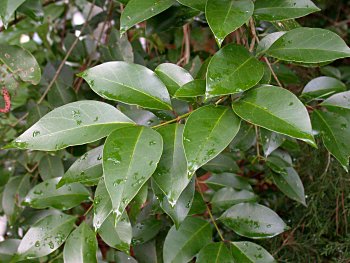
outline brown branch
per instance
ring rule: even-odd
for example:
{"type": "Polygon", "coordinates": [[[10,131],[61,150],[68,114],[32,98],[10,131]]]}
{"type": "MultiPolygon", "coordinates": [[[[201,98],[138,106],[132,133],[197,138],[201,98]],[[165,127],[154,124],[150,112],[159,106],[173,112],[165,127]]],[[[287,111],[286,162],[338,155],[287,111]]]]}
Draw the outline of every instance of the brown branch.
{"type": "Polygon", "coordinates": [[[11,102],[9,93],[7,89],[5,88],[7,87],[3,87],[2,90],[2,95],[4,100],[5,106],[4,104],[4,108],[0,108],[0,113],[8,113],[10,110],[11,106],[11,102]]]}

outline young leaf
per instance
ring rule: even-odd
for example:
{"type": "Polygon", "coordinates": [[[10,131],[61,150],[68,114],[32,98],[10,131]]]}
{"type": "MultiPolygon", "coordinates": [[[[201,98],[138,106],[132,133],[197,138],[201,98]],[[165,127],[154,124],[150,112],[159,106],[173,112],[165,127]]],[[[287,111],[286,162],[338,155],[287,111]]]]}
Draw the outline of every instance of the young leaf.
{"type": "Polygon", "coordinates": [[[256,89],[249,91],[245,94],[237,101],[232,104],[233,109],[236,114],[245,120],[249,122],[275,132],[287,135],[304,141],[315,147],[316,145],[312,134],[312,130],[309,116],[305,107],[294,94],[287,90],[282,88],[268,85],[264,85],[256,89]]]}
{"type": "Polygon", "coordinates": [[[350,49],[343,40],[336,34],[328,30],[316,28],[310,28],[302,27],[291,30],[287,32],[272,44],[272,46],[267,50],[266,54],[280,60],[295,62],[299,63],[314,64],[333,61],[341,58],[350,57],[350,49]]]}
{"type": "Polygon", "coordinates": [[[208,23],[215,36],[215,38],[219,46],[221,45],[227,35],[234,31],[248,21],[252,15],[254,10],[254,3],[250,0],[208,0],[206,4],[205,12],[208,23]]]}
{"type": "Polygon", "coordinates": [[[337,79],[330,77],[324,76],[313,79],[309,82],[304,88],[301,96],[310,99],[320,98],[327,97],[335,93],[341,92],[346,90],[346,85],[342,82],[337,79]]]}
{"type": "Polygon", "coordinates": [[[194,9],[196,9],[200,11],[205,11],[206,0],[177,0],[180,4],[190,7],[194,9]]]}
{"type": "Polygon", "coordinates": [[[292,0],[294,1],[288,0],[258,0],[255,4],[254,16],[260,20],[271,21],[276,21],[285,20],[302,17],[321,10],[310,0],[292,0]]]}
{"type": "Polygon", "coordinates": [[[162,12],[172,6],[176,1],[174,0],[130,0],[127,4],[121,16],[120,25],[120,33],[122,34],[124,33],[133,26],[158,14],[162,12]]]}
{"type": "Polygon", "coordinates": [[[221,221],[230,228],[238,234],[245,237],[256,239],[266,238],[270,238],[275,236],[283,232],[288,228],[282,220],[274,211],[269,208],[259,204],[253,203],[241,203],[236,205],[235,205],[226,211],[219,219],[221,221]]]}
{"type": "Polygon", "coordinates": [[[350,109],[350,91],[344,91],[346,92],[341,92],[334,95],[330,97],[321,103],[321,105],[332,109],[332,108],[336,109],[337,108],[350,109]]]}
{"type": "Polygon", "coordinates": [[[55,109],[46,115],[11,143],[8,147],[14,147],[24,149],[50,151],[59,150],[70,146],[83,144],[95,141],[106,136],[118,128],[132,125],[133,121],[131,120],[111,105],[102,102],[94,101],[79,101],[70,103],[55,109]]]}
{"type": "Polygon", "coordinates": [[[179,98],[188,98],[200,96],[204,96],[205,94],[206,84],[205,80],[197,80],[197,79],[190,82],[189,82],[182,86],[175,92],[174,97],[179,98]]]}
{"type": "Polygon", "coordinates": [[[348,171],[350,151],[350,146],[348,142],[348,139],[350,135],[350,111],[346,110],[338,110],[335,112],[327,112],[316,110],[314,110],[312,116],[313,126],[316,131],[320,132],[322,136],[323,142],[328,151],[338,160],[346,171],[348,171]]]}
{"type": "Polygon", "coordinates": [[[123,214],[116,225],[116,215],[111,212],[105,221],[104,221],[102,225],[99,229],[98,232],[104,242],[110,246],[119,250],[129,253],[132,236],[132,228],[128,217],[126,213],[123,214]]]}
{"type": "Polygon", "coordinates": [[[50,207],[62,210],[67,210],[72,208],[89,199],[90,194],[87,188],[82,185],[78,183],[74,183],[69,185],[66,185],[58,189],[56,187],[57,183],[60,181],[61,177],[55,177],[57,178],[50,179],[38,184],[31,189],[25,198],[24,203],[25,204],[31,207],[39,209],[50,207]]]}
{"type": "Polygon", "coordinates": [[[173,206],[176,204],[177,200],[181,194],[188,184],[190,180],[187,176],[187,164],[186,160],[182,141],[184,125],[180,124],[171,124],[157,129],[157,132],[159,132],[163,139],[163,151],[162,156],[156,170],[152,176],[155,182],[163,192],[166,196],[169,203],[173,206]]]}
{"type": "Polygon", "coordinates": [[[186,122],[183,134],[183,144],[187,161],[188,177],[190,178],[196,170],[218,155],[223,150],[226,148],[238,132],[240,125],[240,121],[234,113],[229,108],[222,106],[216,106],[205,106],[198,109],[191,114],[186,122]]]}
{"type": "Polygon", "coordinates": [[[196,259],[196,263],[234,263],[234,261],[230,251],[226,246],[224,242],[216,242],[218,243],[213,243],[209,244],[201,249],[196,259]]]}
{"type": "Polygon", "coordinates": [[[152,179],[152,187],[153,191],[157,198],[160,206],[165,213],[171,218],[175,225],[176,229],[178,229],[180,225],[190,212],[192,205],[195,192],[195,181],[192,177],[192,179],[184,190],[181,194],[176,203],[175,206],[171,206],[167,198],[152,179]]]}
{"type": "Polygon", "coordinates": [[[206,97],[208,98],[221,95],[233,94],[242,92],[251,88],[257,84],[260,81],[264,74],[264,68],[263,64],[250,54],[248,50],[242,46],[240,46],[233,44],[229,44],[217,52],[212,58],[209,63],[206,78],[206,97]]]}
{"type": "MultiPolygon", "coordinates": [[[[40,81],[41,77],[41,70],[39,65],[34,56],[28,51],[22,47],[2,44],[0,44],[0,61],[7,66],[7,67],[14,75],[18,75],[23,81],[28,82],[36,86],[40,81]]],[[[0,17],[1,15],[1,7],[0,8],[0,17]]],[[[17,1],[11,1],[14,2],[19,2],[17,1]]]]}
{"type": "Polygon", "coordinates": [[[85,184],[96,184],[102,175],[103,174],[102,167],[102,156],[103,146],[99,146],[87,152],[75,161],[64,175],[57,185],[58,188],[64,185],[64,184],[68,184],[78,182],[85,184]]]}
{"type": "Polygon", "coordinates": [[[163,63],[159,65],[156,67],[155,72],[163,83],[164,83],[168,90],[170,94],[170,95],[174,95],[177,90],[184,85],[189,82],[193,81],[193,78],[189,72],[183,68],[175,64],[169,63],[163,63]]]}
{"type": "Polygon", "coordinates": [[[96,255],[97,249],[97,242],[95,234],[89,226],[83,221],[78,228],[73,231],[69,236],[65,243],[63,254],[64,262],[67,263],[74,263],[78,262],[85,263],[96,263],[97,261],[96,255]]]}
{"type": "Polygon", "coordinates": [[[214,209],[220,209],[225,210],[236,204],[244,202],[250,202],[257,201],[258,197],[252,192],[244,189],[240,190],[236,190],[233,188],[229,187],[225,187],[217,191],[213,196],[211,200],[211,203],[214,209]]]}
{"type": "Polygon", "coordinates": [[[237,190],[245,190],[252,191],[252,188],[247,179],[241,176],[235,174],[229,173],[224,173],[220,174],[214,174],[210,176],[211,177],[204,182],[209,186],[207,187],[209,187],[214,190],[217,191],[220,189],[225,187],[229,187],[233,188],[237,190]]]}
{"type": "Polygon", "coordinates": [[[143,66],[120,61],[115,62],[108,62],[91,68],[81,73],[80,76],[85,79],[93,91],[102,97],[111,100],[119,101],[127,104],[138,105],[142,107],[153,109],[166,110],[171,109],[171,104],[168,92],[164,84],[159,79],[153,71],[143,66]]]}
{"type": "Polygon", "coordinates": [[[18,255],[18,259],[22,260],[36,258],[45,256],[51,253],[56,250],[62,245],[73,228],[76,218],[73,216],[62,214],[58,215],[50,215],[41,219],[32,226],[25,235],[22,240],[19,246],[17,251],[18,255]]]}
{"type": "Polygon", "coordinates": [[[168,233],[165,240],[163,250],[163,257],[164,263],[183,262],[188,262],[206,245],[211,242],[212,237],[210,223],[200,218],[188,217],[181,225],[177,231],[174,225],[168,233]]]}
{"type": "Polygon", "coordinates": [[[160,134],[150,128],[134,126],[120,129],[112,133],[108,136],[103,149],[103,168],[106,187],[111,197],[113,210],[117,216],[117,220],[122,214],[126,207],[154,172],[162,154],[163,144],[162,138],[160,134]]]}
{"type": "Polygon", "coordinates": [[[246,263],[277,263],[271,255],[262,247],[261,246],[251,242],[247,241],[242,241],[240,242],[233,242],[231,243],[232,247],[231,246],[232,255],[235,261],[235,262],[246,263]]]}

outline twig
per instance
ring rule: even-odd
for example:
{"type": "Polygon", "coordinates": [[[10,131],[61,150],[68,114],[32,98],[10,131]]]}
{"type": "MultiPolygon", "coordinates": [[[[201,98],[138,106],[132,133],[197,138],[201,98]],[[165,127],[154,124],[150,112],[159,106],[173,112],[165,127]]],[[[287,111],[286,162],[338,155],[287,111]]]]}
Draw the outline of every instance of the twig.
{"type": "Polygon", "coordinates": [[[158,128],[165,125],[175,122],[176,122],[190,115],[191,113],[192,112],[188,112],[188,113],[181,115],[176,118],[162,123],[151,127],[152,128],[158,128]]]}

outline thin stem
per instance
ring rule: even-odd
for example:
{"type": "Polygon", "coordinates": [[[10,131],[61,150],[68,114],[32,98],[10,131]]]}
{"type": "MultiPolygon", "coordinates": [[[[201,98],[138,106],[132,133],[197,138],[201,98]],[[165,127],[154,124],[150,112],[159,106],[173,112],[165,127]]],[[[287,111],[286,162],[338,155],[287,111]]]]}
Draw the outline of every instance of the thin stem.
{"type": "Polygon", "coordinates": [[[93,207],[93,204],[91,204],[91,205],[86,211],[83,216],[86,217],[89,212],[90,212],[93,207]]]}
{"type": "Polygon", "coordinates": [[[198,191],[200,194],[205,204],[209,215],[211,220],[215,227],[221,240],[224,241],[225,241],[225,240],[217,224],[216,223],[214,218],[209,207],[204,198],[204,196],[202,192],[197,178],[196,177],[196,182],[198,190],[198,191]]]}
{"type": "Polygon", "coordinates": [[[176,118],[162,123],[151,127],[152,128],[158,128],[162,126],[164,126],[171,123],[176,122],[190,115],[191,113],[192,112],[188,112],[188,113],[181,115],[176,118]]]}

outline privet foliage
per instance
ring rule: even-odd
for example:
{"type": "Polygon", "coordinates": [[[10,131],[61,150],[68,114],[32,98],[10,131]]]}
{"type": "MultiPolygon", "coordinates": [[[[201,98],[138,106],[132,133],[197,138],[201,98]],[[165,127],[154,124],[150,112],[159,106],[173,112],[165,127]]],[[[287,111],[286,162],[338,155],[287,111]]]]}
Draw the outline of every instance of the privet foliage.
{"type": "Polygon", "coordinates": [[[287,231],[289,227],[268,202],[259,199],[258,182],[253,175],[262,174],[290,199],[307,206],[304,188],[290,153],[298,147],[298,140],[315,148],[319,139],[347,172],[350,152],[350,95],[338,69],[327,65],[335,60],[350,57],[350,49],[339,35],[326,29],[302,27],[294,20],[320,10],[311,0],[280,1],[262,0],[166,0],[80,1],[68,3],[64,1],[5,1],[0,5],[0,17],[3,24],[0,40],[0,79],[5,101],[9,90],[11,98],[11,112],[1,114],[0,135],[2,139],[0,178],[2,202],[1,211],[6,216],[8,227],[6,238],[0,245],[1,262],[185,262],[276,262],[272,255],[253,240],[271,238],[287,231]],[[310,80],[300,93],[288,86],[296,77],[289,65],[311,68],[322,67],[322,75],[310,80]],[[209,48],[203,48],[203,35],[214,40],[209,48]]]}

